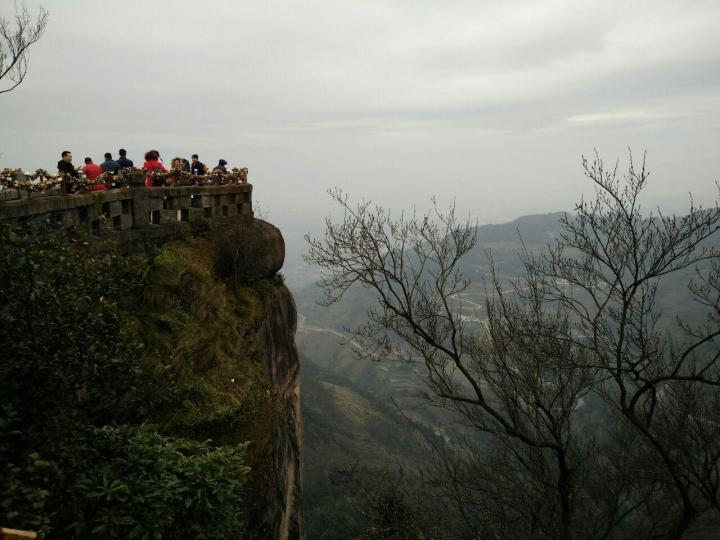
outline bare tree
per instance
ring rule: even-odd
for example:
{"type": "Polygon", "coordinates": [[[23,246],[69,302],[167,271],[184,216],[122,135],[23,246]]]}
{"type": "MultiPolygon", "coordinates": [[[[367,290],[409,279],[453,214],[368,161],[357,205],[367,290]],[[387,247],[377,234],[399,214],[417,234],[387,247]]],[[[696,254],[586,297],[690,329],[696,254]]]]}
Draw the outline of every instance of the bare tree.
{"type": "MultiPolygon", "coordinates": [[[[545,533],[547,537],[572,538],[571,455],[571,414],[576,403],[587,390],[587,375],[578,370],[568,370],[566,366],[577,364],[572,347],[553,339],[504,340],[497,332],[491,332],[492,344],[474,334],[462,316],[463,295],[470,284],[462,275],[458,266],[462,257],[477,245],[473,222],[458,220],[454,209],[443,215],[436,207],[432,212],[393,219],[384,209],[365,203],[352,207],[344,195],[337,191],[330,194],[345,210],[344,220],[337,225],[327,220],[325,241],[310,240],[309,261],[318,264],[324,271],[322,282],[328,304],[336,301],[350,287],[357,284],[372,288],[379,298],[378,306],[368,312],[368,322],[354,331],[355,339],[364,346],[356,349],[358,355],[373,358],[398,358],[423,362],[427,371],[427,384],[436,403],[452,409],[479,431],[494,435],[514,452],[519,448],[512,441],[535,450],[529,462],[518,450],[515,457],[528,470],[543,471],[540,483],[554,485],[555,496],[548,499],[560,518],[552,517],[545,533]],[[555,478],[549,477],[547,459],[552,459],[555,478]]],[[[567,324],[559,313],[555,325],[567,324]]],[[[539,534],[534,527],[528,531],[539,534]]]]}
{"type": "MultiPolygon", "coordinates": [[[[575,217],[563,219],[563,234],[553,247],[538,257],[526,257],[526,283],[530,288],[516,291],[521,302],[539,299],[543,304],[555,306],[571,323],[553,337],[582,351],[598,374],[591,387],[639,434],[647,450],[661,466],[655,473],[675,491],[678,514],[668,513],[670,536],[679,538],[706,507],[718,508],[718,482],[720,450],[717,421],[720,379],[718,338],[720,334],[720,290],[718,286],[719,252],[706,242],[720,229],[720,208],[700,209],[691,204],[685,217],[665,216],[659,210],[643,215],[639,197],[648,179],[644,158],[640,169],[634,167],[631,156],[628,173],[622,178],[617,175],[617,165],[608,171],[597,156],[592,163],[583,160],[586,175],[596,187],[596,199],[578,204],[575,217]],[[686,288],[683,300],[699,307],[703,317],[695,326],[677,317],[669,321],[660,304],[662,290],[674,279],[684,279],[686,288]],[[695,269],[694,280],[683,275],[687,269],[695,269]]],[[[507,310],[501,305],[499,312],[504,316],[507,310]]]]}
{"type": "Polygon", "coordinates": [[[24,4],[15,3],[16,12],[12,22],[0,15],[0,94],[12,91],[22,83],[27,73],[29,58],[28,49],[41,38],[46,28],[49,14],[41,6],[37,17],[33,17],[24,4]]]}
{"type": "Polygon", "coordinates": [[[327,303],[336,302],[353,285],[368,287],[379,297],[366,322],[354,330],[358,356],[376,359],[397,358],[424,363],[431,402],[455,411],[464,424],[485,437],[469,437],[470,444],[455,450],[441,449],[440,476],[472,529],[482,525],[488,538],[679,538],[701,514],[718,506],[720,439],[718,435],[719,370],[720,300],[718,253],[705,245],[720,227],[720,210],[690,207],[687,216],[642,215],[639,198],[648,178],[644,165],[637,171],[632,162],[624,179],[597,159],[583,162],[586,174],[597,188],[594,200],[578,204],[575,215],[562,220],[563,234],[540,255],[522,251],[524,274],[508,285],[493,267],[487,283],[486,320],[473,327],[463,315],[463,296],[470,285],[460,271],[460,260],[477,245],[474,223],[457,219],[454,209],[393,218],[385,209],[365,203],[354,205],[339,191],[330,192],[345,212],[341,223],[326,222],[325,239],[309,239],[308,261],[320,265],[327,303]],[[693,267],[697,272],[685,296],[705,308],[702,321],[694,326],[682,321],[668,327],[658,302],[663,285],[693,267]]]}

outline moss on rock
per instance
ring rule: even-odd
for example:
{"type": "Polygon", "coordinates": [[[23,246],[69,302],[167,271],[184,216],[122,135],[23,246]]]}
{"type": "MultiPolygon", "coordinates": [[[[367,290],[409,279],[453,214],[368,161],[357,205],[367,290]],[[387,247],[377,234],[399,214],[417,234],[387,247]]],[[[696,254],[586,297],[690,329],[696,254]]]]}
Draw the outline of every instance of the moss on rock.
{"type": "Polygon", "coordinates": [[[250,337],[267,316],[266,291],[270,283],[264,277],[249,284],[232,277],[221,281],[216,268],[217,247],[211,238],[190,238],[166,243],[155,252],[144,269],[142,293],[132,310],[136,337],[143,345],[144,359],[159,376],[171,379],[175,390],[171,395],[163,395],[164,388],[159,384],[157,402],[152,408],[151,417],[166,433],[198,440],[211,439],[215,444],[230,445],[251,441],[248,455],[254,478],[260,476],[271,458],[272,430],[279,409],[270,382],[260,361],[262,353],[250,337]]]}

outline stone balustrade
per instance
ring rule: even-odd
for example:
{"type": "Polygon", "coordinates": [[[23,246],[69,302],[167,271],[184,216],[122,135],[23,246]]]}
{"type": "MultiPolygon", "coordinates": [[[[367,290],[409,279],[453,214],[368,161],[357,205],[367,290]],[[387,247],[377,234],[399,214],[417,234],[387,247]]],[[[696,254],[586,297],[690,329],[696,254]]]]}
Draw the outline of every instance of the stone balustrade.
{"type": "Polygon", "coordinates": [[[208,229],[212,223],[220,223],[226,220],[249,219],[253,217],[252,198],[252,185],[245,183],[221,185],[195,185],[147,188],[139,182],[134,182],[132,187],[69,195],[31,194],[27,197],[0,201],[0,221],[22,223],[37,219],[44,220],[61,229],[79,232],[86,231],[89,235],[101,238],[115,237],[121,241],[131,241],[142,233],[154,238],[172,237],[185,230],[190,231],[208,229]]]}

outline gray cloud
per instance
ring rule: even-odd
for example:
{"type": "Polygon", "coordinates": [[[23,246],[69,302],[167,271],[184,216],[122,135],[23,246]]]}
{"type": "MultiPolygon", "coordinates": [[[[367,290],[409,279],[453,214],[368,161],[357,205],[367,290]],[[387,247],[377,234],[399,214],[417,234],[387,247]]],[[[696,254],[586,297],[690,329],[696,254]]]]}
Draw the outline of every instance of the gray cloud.
{"type": "MultiPolygon", "coordinates": [[[[506,219],[524,213],[569,209],[584,188],[579,157],[596,147],[610,159],[625,156],[627,146],[647,151],[654,178],[648,193],[650,201],[678,208],[689,190],[703,202],[712,203],[720,165],[720,4],[713,1],[544,1],[332,0],[241,2],[206,0],[95,2],[88,0],[44,0],[51,17],[47,34],[34,49],[28,79],[16,92],[0,97],[0,166],[52,167],[61,149],[70,148],[78,158],[126,146],[136,160],[147,148],[158,147],[165,156],[198,152],[210,163],[220,157],[249,166],[256,195],[271,219],[288,229],[288,234],[316,225],[328,209],[324,190],[333,184],[393,206],[424,205],[434,193],[446,201],[453,198],[483,221],[506,219]]],[[[2,13],[13,4],[0,3],[2,13]]]]}

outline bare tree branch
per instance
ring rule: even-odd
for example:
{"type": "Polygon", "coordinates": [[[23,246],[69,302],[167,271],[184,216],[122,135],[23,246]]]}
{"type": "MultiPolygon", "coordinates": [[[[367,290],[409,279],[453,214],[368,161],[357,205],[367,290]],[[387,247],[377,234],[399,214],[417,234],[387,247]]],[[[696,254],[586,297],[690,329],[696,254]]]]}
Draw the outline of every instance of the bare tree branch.
{"type": "Polygon", "coordinates": [[[24,4],[15,3],[16,12],[12,22],[0,15],[0,85],[0,94],[12,91],[23,82],[27,73],[29,61],[29,48],[41,38],[46,28],[49,16],[48,12],[41,7],[37,17],[33,17],[24,4]]]}
{"type": "Polygon", "coordinates": [[[324,239],[307,238],[310,248],[305,260],[320,266],[326,303],[336,302],[354,285],[369,288],[378,297],[365,322],[354,329],[357,356],[377,360],[393,357],[423,362],[432,403],[452,410],[475,435],[471,446],[482,454],[492,450],[487,435],[506,449],[503,459],[494,461],[468,451],[447,452],[447,487],[465,519],[471,520],[473,506],[479,508],[486,527],[492,515],[503,516],[502,531],[516,531],[507,537],[580,538],[680,538],[703,512],[720,508],[720,421],[720,277],[720,254],[709,242],[720,229],[720,209],[690,206],[686,216],[666,216],[658,210],[644,215],[640,200],[649,175],[644,160],[636,167],[631,156],[626,175],[620,177],[617,164],[608,170],[597,154],[592,162],[583,158],[583,170],[595,187],[595,198],[578,204],[574,215],[561,218],[561,235],[540,254],[521,246],[522,275],[508,282],[491,261],[486,288],[485,321],[471,326],[463,316],[463,296],[471,285],[459,269],[462,258],[477,246],[477,230],[472,222],[458,220],[453,206],[446,214],[437,209],[393,218],[387,210],[366,202],[355,205],[339,190],[329,193],[344,211],[340,223],[327,220],[324,239]],[[686,283],[687,300],[699,307],[704,319],[696,325],[667,316],[660,299],[668,284],[683,280],[688,269],[696,270],[696,278],[686,283]],[[530,504],[513,512],[500,506],[513,504],[508,489],[522,489],[530,504]],[[461,471],[475,476],[463,481],[461,471]]]}

